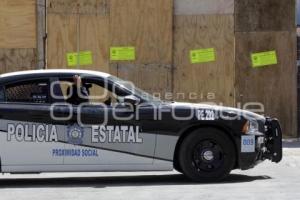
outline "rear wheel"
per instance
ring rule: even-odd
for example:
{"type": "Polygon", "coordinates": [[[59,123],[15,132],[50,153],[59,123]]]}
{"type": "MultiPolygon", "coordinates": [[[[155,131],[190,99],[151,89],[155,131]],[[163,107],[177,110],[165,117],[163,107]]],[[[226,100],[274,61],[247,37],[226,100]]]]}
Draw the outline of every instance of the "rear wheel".
{"type": "Polygon", "coordinates": [[[194,131],[189,135],[185,138],[180,148],[179,155],[179,162],[182,170],[185,175],[189,178],[195,181],[201,181],[205,182],[218,181],[224,179],[230,172],[233,168],[235,163],[236,158],[234,144],[226,134],[219,130],[211,128],[202,128],[194,131]]]}

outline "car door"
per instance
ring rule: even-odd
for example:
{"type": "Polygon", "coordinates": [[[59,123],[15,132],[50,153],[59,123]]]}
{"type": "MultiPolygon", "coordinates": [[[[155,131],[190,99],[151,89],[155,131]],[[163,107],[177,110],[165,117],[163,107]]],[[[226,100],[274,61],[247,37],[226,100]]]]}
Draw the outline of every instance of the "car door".
{"type": "Polygon", "coordinates": [[[70,166],[78,165],[93,166],[97,169],[107,169],[107,166],[112,166],[109,170],[122,170],[131,165],[153,165],[153,160],[156,138],[155,134],[148,134],[143,131],[143,126],[140,121],[134,119],[135,113],[133,109],[113,99],[117,94],[113,93],[111,83],[104,83],[104,79],[100,78],[83,78],[84,84],[89,86],[89,102],[82,105],[72,105],[73,111],[73,115],[69,122],[65,138],[67,138],[66,145],[66,149],[74,153],[71,155],[65,155],[64,160],[64,164],[70,166]],[[109,103],[108,97],[113,98],[109,103]],[[123,119],[128,118],[125,120],[120,120],[123,119]]]}
{"type": "Polygon", "coordinates": [[[25,172],[28,171],[32,172],[41,171],[54,171],[55,167],[63,164],[63,156],[54,156],[53,151],[64,148],[64,143],[58,142],[64,140],[64,127],[61,123],[51,119],[50,114],[51,105],[49,99],[49,79],[37,79],[35,80],[25,80],[7,84],[1,88],[3,95],[0,104],[0,148],[0,152],[2,168],[3,171],[25,172]]]}

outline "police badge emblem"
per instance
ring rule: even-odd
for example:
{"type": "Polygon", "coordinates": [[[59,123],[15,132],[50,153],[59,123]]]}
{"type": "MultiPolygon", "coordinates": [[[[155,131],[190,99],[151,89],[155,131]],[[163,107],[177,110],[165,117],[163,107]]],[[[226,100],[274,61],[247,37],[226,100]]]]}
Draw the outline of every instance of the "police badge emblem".
{"type": "Polygon", "coordinates": [[[77,124],[72,124],[74,125],[69,125],[68,128],[67,133],[68,143],[76,145],[82,144],[83,141],[82,140],[84,136],[84,129],[77,124]]]}

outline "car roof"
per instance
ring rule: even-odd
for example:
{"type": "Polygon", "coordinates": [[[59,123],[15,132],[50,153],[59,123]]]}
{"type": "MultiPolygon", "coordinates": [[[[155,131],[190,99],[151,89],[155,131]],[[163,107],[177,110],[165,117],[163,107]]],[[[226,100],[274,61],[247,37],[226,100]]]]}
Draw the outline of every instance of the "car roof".
{"type": "Polygon", "coordinates": [[[7,73],[0,75],[0,84],[2,84],[8,82],[12,82],[24,79],[29,79],[55,77],[59,77],[76,75],[83,75],[98,76],[103,78],[107,78],[112,75],[107,73],[96,71],[86,70],[66,69],[49,69],[45,70],[35,70],[21,71],[9,73],[7,73]]]}

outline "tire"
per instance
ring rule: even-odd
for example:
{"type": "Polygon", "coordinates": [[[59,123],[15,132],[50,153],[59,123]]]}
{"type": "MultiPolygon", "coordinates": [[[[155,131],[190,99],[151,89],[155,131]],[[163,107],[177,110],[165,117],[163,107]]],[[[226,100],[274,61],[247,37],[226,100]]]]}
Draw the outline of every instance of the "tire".
{"type": "Polygon", "coordinates": [[[223,132],[219,130],[211,128],[200,128],[190,133],[184,140],[180,148],[179,153],[179,163],[182,170],[185,175],[190,179],[194,181],[201,182],[214,182],[219,181],[223,179],[228,176],[230,172],[233,168],[235,164],[236,159],[236,155],[234,145],[230,138],[223,132]]]}

